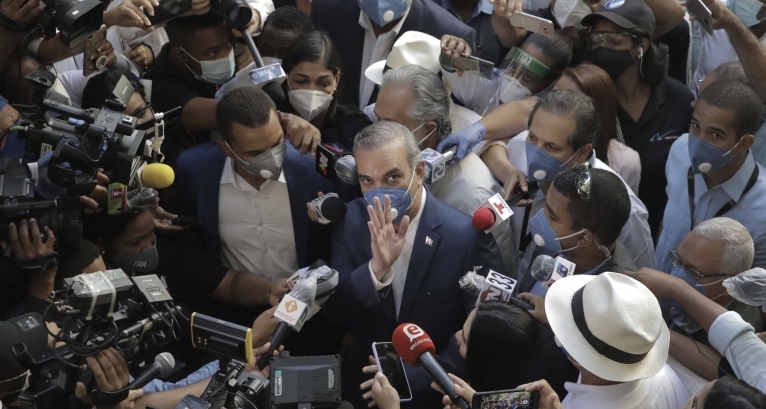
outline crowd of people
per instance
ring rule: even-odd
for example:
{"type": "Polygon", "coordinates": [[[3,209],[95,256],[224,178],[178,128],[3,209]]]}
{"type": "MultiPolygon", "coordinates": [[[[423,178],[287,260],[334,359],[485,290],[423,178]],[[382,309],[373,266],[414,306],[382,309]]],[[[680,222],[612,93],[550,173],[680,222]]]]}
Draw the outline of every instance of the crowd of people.
{"type": "MultiPolygon", "coordinates": [[[[231,2],[253,17],[234,26],[231,12],[218,1],[120,0],[105,3],[102,28],[82,43],[63,45],[68,33],[33,30],[54,7],[44,0],[0,0],[0,313],[5,321],[29,312],[42,314],[53,337],[43,349],[60,346],[64,313],[49,315],[55,291],[81,274],[121,268],[129,277],[156,274],[184,313],[200,313],[250,328],[257,353],[341,357],[341,397],[355,408],[459,408],[459,398],[476,408],[542,408],[766,409],[766,110],[766,4],[759,0],[696,0],[687,2],[650,0],[239,0],[231,2]],[[48,137],[42,148],[30,142],[32,129],[81,110],[114,110],[146,125],[168,117],[163,141],[148,141],[156,160],[174,170],[164,186],[128,186],[157,196],[148,204],[111,209],[113,182],[131,184],[106,162],[91,170],[88,189],[62,185],[62,171],[81,182],[85,176],[48,137]],[[437,361],[449,375],[457,399],[421,367],[404,365],[410,396],[395,388],[373,358],[372,343],[391,342],[394,331],[402,323],[415,323],[431,337],[437,361]],[[338,284],[320,311],[278,346],[268,343],[279,321],[274,311],[291,288],[288,277],[319,260],[338,272],[338,284]],[[478,299],[459,284],[466,272],[508,276],[514,302],[478,299]],[[74,227],[18,211],[32,189],[35,199],[73,203],[82,216],[74,227]],[[310,202],[333,193],[346,204],[341,219],[328,221],[310,202]],[[320,149],[347,153],[353,161],[343,172],[321,172],[320,149]],[[555,277],[541,278],[541,261],[556,261],[555,277]],[[494,218],[489,228],[477,223],[478,210],[490,210],[494,218]],[[72,108],[58,112],[41,110],[42,100],[72,108]],[[475,393],[497,391],[489,401],[474,400],[475,393]],[[266,82],[255,73],[272,72],[266,82]]],[[[147,384],[116,405],[101,403],[83,383],[73,391],[86,407],[108,408],[174,408],[185,395],[200,395],[220,366],[215,357],[194,348],[186,327],[181,338],[163,347],[184,363],[170,377],[147,384]]],[[[0,407],[35,407],[28,388],[34,371],[16,355],[23,331],[0,321],[0,407]]],[[[109,393],[126,389],[133,374],[122,354],[110,347],[86,359],[98,389],[109,393]]],[[[93,150],[85,136],[80,144],[68,140],[69,149],[93,150]]],[[[70,118],[68,132],[80,132],[82,123],[70,118]]],[[[270,369],[247,369],[268,379],[270,369]]]]}

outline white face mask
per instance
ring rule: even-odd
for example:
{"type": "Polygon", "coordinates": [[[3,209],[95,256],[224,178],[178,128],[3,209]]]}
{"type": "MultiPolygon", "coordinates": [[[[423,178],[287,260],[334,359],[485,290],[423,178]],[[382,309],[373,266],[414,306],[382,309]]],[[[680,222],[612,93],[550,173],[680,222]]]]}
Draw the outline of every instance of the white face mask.
{"type": "Polygon", "coordinates": [[[508,76],[502,76],[499,92],[499,99],[502,104],[511,101],[523,99],[531,95],[531,91],[526,87],[522,85],[518,79],[508,76]]]}
{"type": "MultiPolygon", "coordinates": [[[[195,75],[196,79],[216,85],[221,85],[227,82],[234,76],[236,64],[233,47],[228,56],[223,58],[211,61],[198,61],[192,57],[189,53],[184,50],[186,56],[199,63],[202,70],[202,75],[195,75]]],[[[187,65],[190,71],[193,71],[187,65]]]]}
{"type": "Polygon", "coordinates": [[[310,121],[317,117],[320,114],[326,111],[333,99],[333,95],[323,91],[303,89],[296,90],[289,90],[288,95],[289,101],[292,106],[303,119],[310,121]]]}
{"type": "Polygon", "coordinates": [[[583,18],[592,12],[590,8],[581,0],[557,0],[552,10],[552,14],[562,28],[565,27],[575,27],[579,29],[583,27],[581,23],[583,18]]]}

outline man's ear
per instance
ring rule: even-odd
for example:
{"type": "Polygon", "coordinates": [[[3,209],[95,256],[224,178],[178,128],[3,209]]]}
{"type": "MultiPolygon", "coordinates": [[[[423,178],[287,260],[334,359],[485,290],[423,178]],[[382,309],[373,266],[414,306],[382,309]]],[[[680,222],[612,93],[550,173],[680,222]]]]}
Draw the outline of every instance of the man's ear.
{"type": "Polygon", "coordinates": [[[227,144],[221,139],[220,139],[215,142],[216,144],[227,157],[234,159],[233,152],[232,154],[231,150],[227,144]]]}
{"type": "Polygon", "coordinates": [[[416,175],[418,182],[422,184],[424,179],[426,166],[425,161],[421,159],[418,163],[415,169],[416,175]]]}
{"type": "Polygon", "coordinates": [[[745,152],[751,148],[754,143],[755,139],[755,136],[751,134],[747,134],[742,137],[742,138],[740,143],[738,149],[743,149],[745,152]]]}
{"type": "Polygon", "coordinates": [[[587,160],[593,149],[593,145],[589,143],[584,146],[580,148],[575,158],[575,163],[577,164],[581,164],[585,162],[587,160]]]}
{"type": "Polygon", "coordinates": [[[593,232],[589,230],[587,230],[582,233],[581,233],[579,238],[578,239],[578,245],[582,244],[579,246],[584,248],[588,246],[594,241],[595,237],[593,232]]]}

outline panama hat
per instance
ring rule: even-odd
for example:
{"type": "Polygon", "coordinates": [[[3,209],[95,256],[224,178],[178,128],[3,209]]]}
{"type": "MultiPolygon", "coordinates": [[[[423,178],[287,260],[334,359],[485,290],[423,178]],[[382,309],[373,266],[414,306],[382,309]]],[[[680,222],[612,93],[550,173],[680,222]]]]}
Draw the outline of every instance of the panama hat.
{"type": "Polygon", "coordinates": [[[381,85],[383,81],[383,74],[388,69],[392,69],[411,64],[418,65],[434,73],[440,73],[440,65],[439,58],[441,50],[439,39],[424,33],[416,31],[407,31],[396,41],[386,60],[379,61],[369,66],[365,72],[365,76],[376,84],[381,85]]]}

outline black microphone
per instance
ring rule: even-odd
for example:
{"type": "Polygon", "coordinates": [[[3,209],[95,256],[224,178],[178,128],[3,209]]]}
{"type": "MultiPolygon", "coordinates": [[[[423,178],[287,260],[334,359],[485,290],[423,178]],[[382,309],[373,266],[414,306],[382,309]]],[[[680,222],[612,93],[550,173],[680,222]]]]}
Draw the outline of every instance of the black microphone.
{"type": "Polygon", "coordinates": [[[164,352],[157,355],[154,362],[151,367],[145,370],[126,388],[130,390],[140,389],[141,388],[151,381],[160,376],[165,376],[171,372],[175,365],[175,361],[173,355],[167,352],[164,352]]]}
{"type": "Polygon", "coordinates": [[[332,222],[340,222],[345,216],[347,208],[346,204],[336,193],[329,193],[311,201],[310,204],[316,214],[319,224],[328,224],[332,222]]]}
{"type": "Polygon", "coordinates": [[[530,273],[535,280],[540,282],[544,282],[548,281],[551,277],[554,270],[555,264],[555,259],[548,255],[543,254],[536,257],[532,264],[530,273]]]}

